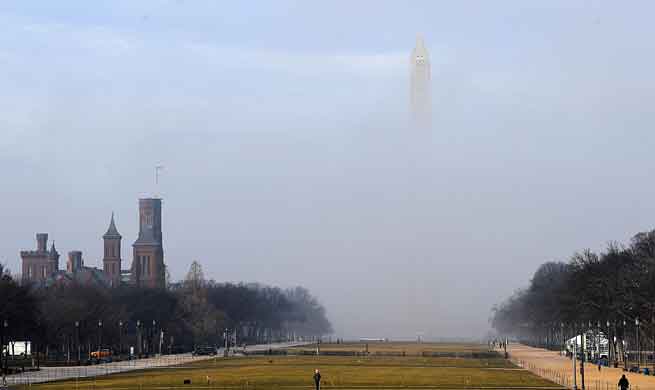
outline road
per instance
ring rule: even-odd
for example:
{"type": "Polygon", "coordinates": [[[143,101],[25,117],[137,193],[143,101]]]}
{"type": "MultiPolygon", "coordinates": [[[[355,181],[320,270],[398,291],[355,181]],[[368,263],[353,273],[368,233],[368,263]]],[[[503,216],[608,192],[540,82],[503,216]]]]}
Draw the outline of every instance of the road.
{"type": "MultiPolygon", "coordinates": [[[[213,356],[193,356],[189,353],[184,354],[164,355],[157,357],[127,361],[116,362],[87,366],[49,367],[41,367],[41,370],[12,375],[6,377],[8,385],[28,384],[79,378],[85,378],[146,369],[167,367],[216,358],[213,356]]],[[[279,343],[256,345],[249,345],[246,351],[258,351],[272,349],[279,349],[308,344],[300,342],[293,342],[289,343],[279,343]]],[[[219,358],[223,356],[223,348],[218,353],[219,358]]]]}

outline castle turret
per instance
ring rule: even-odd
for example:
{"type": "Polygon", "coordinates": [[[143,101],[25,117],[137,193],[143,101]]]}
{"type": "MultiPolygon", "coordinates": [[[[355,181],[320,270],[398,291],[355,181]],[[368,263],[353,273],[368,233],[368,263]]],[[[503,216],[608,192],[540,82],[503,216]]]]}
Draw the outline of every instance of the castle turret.
{"type": "Polygon", "coordinates": [[[43,283],[53,272],[57,271],[59,255],[53,245],[50,252],[47,251],[48,233],[36,233],[37,246],[36,250],[28,250],[20,252],[22,267],[22,280],[26,283],[43,283]]]}
{"type": "Polygon", "coordinates": [[[37,242],[37,252],[45,253],[47,249],[48,234],[46,233],[38,233],[36,234],[37,242]]]}
{"type": "Polygon", "coordinates": [[[77,272],[82,269],[83,266],[82,253],[81,251],[72,251],[68,253],[68,257],[67,270],[69,273],[73,273],[77,272]]]}
{"type": "Polygon", "coordinates": [[[113,212],[107,232],[103,235],[104,245],[103,269],[111,281],[112,286],[117,286],[120,284],[121,270],[121,243],[122,237],[119,233],[115,225],[113,212]]]}

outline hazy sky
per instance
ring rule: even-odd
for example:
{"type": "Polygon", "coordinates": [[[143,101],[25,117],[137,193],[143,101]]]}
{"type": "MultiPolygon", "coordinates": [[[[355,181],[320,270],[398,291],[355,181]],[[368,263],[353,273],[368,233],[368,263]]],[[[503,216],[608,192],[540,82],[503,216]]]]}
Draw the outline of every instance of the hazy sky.
{"type": "Polygon", "coordinates": [[[573,251],[589,247],[597,251],[611,240],[625,241],[635,232],[652,228],[655,214],[654,145],[655,4],[651,2],[561,2],[311,1],[229,2],[217,1],[114,1],[105,3],[83,1],[2,1],[0,5],[0,259],[18,272],[20,250],[35,247],[35,232],[48,232],[63,256],[70,250],[83,250],[86,265],[100,265],[102,241],[112,210],[123,238],[124,269],[131,265],[131,244],[138,234],[137,198],[154,194],[154,165],[165,165],[161,181],[166,262],[174,279],[183,277],[193,259],[202,262],[207,276],[219,281],[255,281],[282,286],[305,285],[321,298],[339,335],[353,337],[478,336],[486,332],[490,307],[527,282],[540,262],[566,259],[573,251]],[[424,132],[408,127],[409,55],[418,33],[423,34],[432,59],[434,128],[424,132]]]}

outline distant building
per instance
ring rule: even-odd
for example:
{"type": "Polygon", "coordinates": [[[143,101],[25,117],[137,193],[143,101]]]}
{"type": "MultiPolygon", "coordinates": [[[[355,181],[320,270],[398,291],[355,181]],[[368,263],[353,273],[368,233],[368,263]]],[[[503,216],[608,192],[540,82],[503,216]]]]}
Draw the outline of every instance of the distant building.
{"type": "Polygon", "coordinates": [[[161,288],[165,287],[165,270],[162,237],[161,204],[161,199],[155,198],[139,199],[139,217],[140,224],[139,235],[133,246],[132,281],[135,285],[154,288],[161,288]]]}
{"type": "Polygon", "coordinates": [[[24,282],[44,282],[48,277],[59,269],[59,254],[56,249],[53,241],[50,251],[47,250],[48,233],[37,233],[36,238],[37,242],[37,246],[36,250],[31,250],[21,251],[20,254],[22,261],[22,277],[24,282]]]}
{"type": "Polygon", "coordinates": [[[139,235],[133,246],[134,255],[131,270],[122,270],[121,245],[122,237],[117,230],[113,213],[106,233],[102,236],[104,245],[103,269],[85,266],[81,250],[69,252],[65,271],[59,269],[59,255],[53,242],[51,249],[47,250],[48,233],[37,233],[37,250],[20,251],[22,266],[22,280],[24,284],[45,285],[61,284],[65,285],[75,282],[86,285],[96,285],[106,287],[114,287],[124,284],[131,284],[144,287],[157,288],[165,288],[165,267],[163,253],[163,245],[161,223],[161,199],[155,198],[139,199],[139,212],[140,228],[139,235]]]}
{"type": "Polygon", "coordinates": [[[431,127],[431,68],[429,54],[421,36],[417,37],[416,46],[412,51],[410,58],[410,106],[412,123],[415,127],[427,129],[431,127]]]}
{"type": "Polygon", "coordinates": [[[103,270],[108,275],[112,285],[117,286],[120,284],[121,278],[121,243],[122,237],[119,233],[115,225],[114,214],[112,213],[110,224],[106,233],[103,235],[104,247],[103,270]]]}

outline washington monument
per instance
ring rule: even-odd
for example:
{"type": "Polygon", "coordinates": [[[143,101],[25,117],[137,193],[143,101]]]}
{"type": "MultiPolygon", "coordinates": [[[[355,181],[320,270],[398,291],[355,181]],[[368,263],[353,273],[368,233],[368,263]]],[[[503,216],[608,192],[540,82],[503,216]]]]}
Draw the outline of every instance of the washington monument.
{"type": "Polygon", "coordinates": [[[410,104],[412,124],[418,128],[429,128],[431,124],[431,100],[430,85],[431,75],[429,54],[426,48],[422,36],[417,36],[416,46],[412,51],[410,59],[411,87],[410,85],[410,104]]]}

